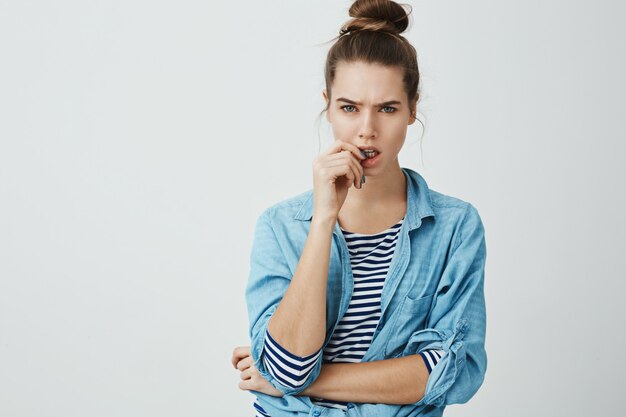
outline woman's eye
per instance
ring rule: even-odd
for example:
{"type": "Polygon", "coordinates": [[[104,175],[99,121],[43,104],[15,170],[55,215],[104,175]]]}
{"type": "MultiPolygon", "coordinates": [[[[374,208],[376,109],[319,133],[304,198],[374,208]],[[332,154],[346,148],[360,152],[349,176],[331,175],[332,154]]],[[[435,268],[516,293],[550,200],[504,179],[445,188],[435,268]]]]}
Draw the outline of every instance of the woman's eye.
{"type": "MultiPolygon", "coordinates": [[[[350,105],[345,105],[341,107],[342,109],[346,110],[346,108],[354,108],[354,106],[350,105]]],[[[353,111],[346,111],[350,113],[351,112],[353,111]]]]}
{"type": "MultiPolygon", "coordinates": [[[[353,111],[348,109],[357,109],[352,105],[345,105],[340,108],[349,113],[355,112],[353,111]]],[[[381,108],[382,109],[389,109],[389,111],[383,111],[383,113],[392,113],[396,111],[397,110],[395,107],[390,106],[386,106],[381,108]]]]}

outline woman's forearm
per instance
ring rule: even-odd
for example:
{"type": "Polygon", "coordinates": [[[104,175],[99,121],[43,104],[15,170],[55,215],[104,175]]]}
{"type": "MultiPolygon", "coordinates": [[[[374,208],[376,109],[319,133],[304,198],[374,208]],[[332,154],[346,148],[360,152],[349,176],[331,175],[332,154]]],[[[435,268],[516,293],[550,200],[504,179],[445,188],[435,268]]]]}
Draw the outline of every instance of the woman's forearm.
{"type": "Polygon", "coordinates": [[[282,347],[295,355],[306,356],[317,352],[323,344],[326,336],[326,290],[328,283],[328,276],[332,235],[336,220],[332,218],[321,218],[316,220],[314,215],[310,228],[309,233],[295,272],[290,284],[276,310],[269,321],[268,330],[272,337],[282,347]]]}
{"type": "Polygon", "coordinates": [[[423,359],[420,355],[410,355],[403,357],[370,362],[348,363],[329,363],[323,364],[320,374],[314,382],[298,395],[325,399],[330,400],[363,403],[410,404],[421,400],[424,394],[429,374],[423,359]]]}

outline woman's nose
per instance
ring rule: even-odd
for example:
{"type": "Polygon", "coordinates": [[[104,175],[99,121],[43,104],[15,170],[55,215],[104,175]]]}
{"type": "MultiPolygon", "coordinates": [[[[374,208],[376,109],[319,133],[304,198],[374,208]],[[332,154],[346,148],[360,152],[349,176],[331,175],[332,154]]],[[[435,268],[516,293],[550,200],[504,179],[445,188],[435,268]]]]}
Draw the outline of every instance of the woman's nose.
{"type": "Polygon", "coordinates": [[[359,137],[363,138],[376,137],[376,131],[375,127],[374,118],[370,113],[364,111],[359,130],[359,137]]]}

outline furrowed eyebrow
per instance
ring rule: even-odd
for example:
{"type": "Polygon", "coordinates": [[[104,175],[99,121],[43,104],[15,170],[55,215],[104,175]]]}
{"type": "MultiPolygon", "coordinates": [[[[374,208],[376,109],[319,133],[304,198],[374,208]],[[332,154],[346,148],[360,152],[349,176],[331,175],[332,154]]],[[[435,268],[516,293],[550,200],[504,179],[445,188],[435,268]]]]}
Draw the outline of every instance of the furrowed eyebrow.
{"type": "MultiPolygon", "coordinates": [[[[359,105],[362,104],[347,98],[341,97],[336,99],[336,101],[340,101],[355,105],[359,105]]],[[[400,105],[403,104],[399,101],[395,100],[390,100],[392,101],[388,101],[381,103],[380,103],[375,106],[386,106],[394,104],[400,105]]]]}

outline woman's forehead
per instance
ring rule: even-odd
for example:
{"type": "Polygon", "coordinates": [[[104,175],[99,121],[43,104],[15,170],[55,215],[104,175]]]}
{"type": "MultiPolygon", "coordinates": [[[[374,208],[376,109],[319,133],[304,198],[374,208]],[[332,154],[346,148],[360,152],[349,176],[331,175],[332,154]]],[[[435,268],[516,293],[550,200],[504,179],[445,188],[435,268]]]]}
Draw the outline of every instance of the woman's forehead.
{"type": "Polygon", "coordinates": [[[333,96],[337,98],[342,97],[358,102],[370,102],[373,104],[393,100],[397,100],[401,101],[404,97],[403,70],[398,67],[391,67],[375,64],[357,62],[355,63],[340,63],[336,69],[335,76],[333,83],[333,96]]]}

